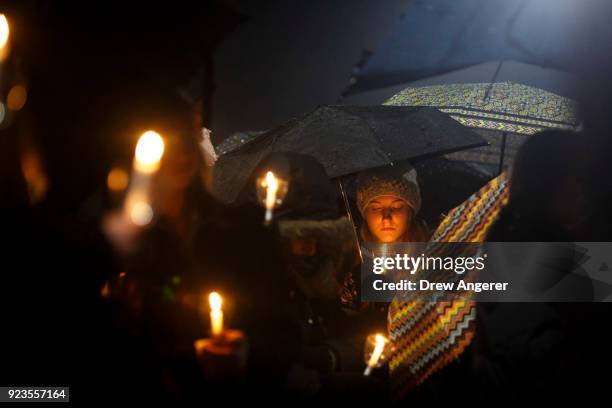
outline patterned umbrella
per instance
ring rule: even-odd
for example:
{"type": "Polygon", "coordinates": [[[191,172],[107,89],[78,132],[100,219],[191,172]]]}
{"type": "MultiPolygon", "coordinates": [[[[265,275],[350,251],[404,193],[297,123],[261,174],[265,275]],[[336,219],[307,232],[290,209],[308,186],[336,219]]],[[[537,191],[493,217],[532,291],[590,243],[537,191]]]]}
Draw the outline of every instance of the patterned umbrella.
{"type": "MultiPolygon", "coordinates": [[[[433,374],[457,358],[470,344],[474,336],[476,317],[476,305],[471,295],[463,295],[459,300],[444,300],[444,293],[438,293],[436,299],[427,301],[422,299],[405,300],[395,297],[390,306],[388,316],[390,339],[394,342],[395,350],[389,361],[390,374],[392,390],[396,399],[403,397],[411,390],[421,384],[433,374]]],[[[451,211],[436,230],[432,238],[432,242],[483,242],[488,230],[497,217],[501,209],[507,203],[509,180],[506,173],[502,173],[474,194],[462,204],[451,211]]],[[[438,256],[447,247],[434,245],[430,247],[438,256]]],[[[467,245],[468,251],[474,249],[467,245]]],[[[464,256],[474,255],[465,253],[464,256]]]]}
{"type": "Polygon", "coordinates": [[[576,113],[576,103],[570,99],[533,87],[508,82],[494,83],[456,84],[406,88],[386,101],[384,105],[403,106],[429,106],[438,108],[466,126],[474,128],[489,142],[489,146],[474,149],[449,155],[453,159],[476,163],[489,170],[490,174],[501,171],[511,165],[516,152],[525,139],[525,135],[530,135],[548,128],[575,130],[579,129],[579,120],[576,113]]]}

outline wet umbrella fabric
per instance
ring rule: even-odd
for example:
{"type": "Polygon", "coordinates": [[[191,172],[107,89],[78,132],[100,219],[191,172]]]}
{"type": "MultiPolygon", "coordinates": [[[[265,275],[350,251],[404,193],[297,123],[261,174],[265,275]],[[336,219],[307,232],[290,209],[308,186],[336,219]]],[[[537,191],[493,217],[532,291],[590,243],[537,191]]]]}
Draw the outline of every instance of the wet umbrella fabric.
{"type": "Polygon", "coordinates": [[[242,147],[220,157],[215,166],[215,175],[213,183],[213,194],[226,203],[234,202],[245,187],[252,173],[263,158],[274,152],[288,151],[310,155],[322,163],[329,178],[334,178],[381,166],[388,165],[404,160],[416,161],[486,144],[483,138],[435,108],[424,107],[390,106],[360,107],[340,106],[322,106],[298,120],[294,120],[261,135],[246,143],[242,147]]]}

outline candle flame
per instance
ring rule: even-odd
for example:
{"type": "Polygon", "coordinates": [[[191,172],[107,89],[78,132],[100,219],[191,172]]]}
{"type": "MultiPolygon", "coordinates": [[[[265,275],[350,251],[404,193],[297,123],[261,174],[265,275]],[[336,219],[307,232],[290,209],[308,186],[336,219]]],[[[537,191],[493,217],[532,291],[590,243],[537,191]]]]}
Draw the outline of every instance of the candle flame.
{"type": "Polygon", "coordinates": [[[279,185],[278,179],[274,175],[272,171],[268,171],[266,174],[265,181],[267,190],[266,199],[266,208],[273,208],[275,204],[276,200],[276,195],[279,185]]]}
{"type": "Polygon", "coordinates": [[[222,300],[221,296],[216,292],[213,292],[209,294],[209,303],[211,310],[212,311],[216,312],[221,310],[222,300]]]}
{"type": "Polygon", "coordinates": [[[209,293],[209,303],[211,311],[210,314],[211,329],[211,333],[213,337],[218,337],[222,335],[223,329],[223,313],[221,309],[222,299],[220,295],[216,292],[209,293]]]}
{"type": "Polygon", "coordinates": [[[266,171],[261,177],[256,178],[256,188],[259,202],[264,206],[265,210],[264,224],[269,226],[272,222],[274,209],[278,206],[281,205],[287,191],[289,182],[277,176],[271,171],[266,171]]]}
{"type": "Polygon", "coordinates": [[[0,14],[0,49],[4,49],[6,46],[8,42],[10,33],[8,21],[5,15],[4,14],[0,14]]]}
{"type": "Polygon", "coordinates": [[[149,130],[142,134],[138,141],[135,152],[135,166],[137,170],[146,173],[150,173],[155,171],[159,168],[159,164],[164,152],[165,146],[162,138],[156,131],[149,130]]]}
{"type": "Polygon", "coordinates": [[[387,340],[384,336],[380,334],[376,334],[376,338],[375,336],[376,342],[375,347],[368,363],[368,366],[373,367],[377,365],[382,353],[387,340]]]}

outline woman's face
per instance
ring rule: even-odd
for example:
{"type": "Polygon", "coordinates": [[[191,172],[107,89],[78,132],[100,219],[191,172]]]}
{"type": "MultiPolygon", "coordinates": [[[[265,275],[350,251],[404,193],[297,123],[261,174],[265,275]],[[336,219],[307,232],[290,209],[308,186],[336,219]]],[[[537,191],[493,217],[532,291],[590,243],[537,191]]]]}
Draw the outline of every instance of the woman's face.
{"type": "Polygon", "coordinates": [[[394,196],[380,196],[370,202],[365,210],[365,220],[371,233],[379,242],[388,243],[399,241],[405,234],[411,221],[411,211],[406,201],[394,196]]]}

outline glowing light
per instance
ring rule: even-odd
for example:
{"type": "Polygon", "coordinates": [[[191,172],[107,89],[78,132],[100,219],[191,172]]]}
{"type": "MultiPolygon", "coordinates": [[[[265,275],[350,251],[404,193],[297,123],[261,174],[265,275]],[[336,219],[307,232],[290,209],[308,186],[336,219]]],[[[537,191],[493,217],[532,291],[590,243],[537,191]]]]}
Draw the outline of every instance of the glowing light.
{"type": "Polygon", "coordinates": [[[279,184],[277,179],[271,171],[267,171],[265,178],[265,183],[267,184],[263,187],[266,187],[266,201],[265,205],[268,210],[274,208],[276,201],[276,196],[278,189],[279,184]]]}
{"type": "Polygon", "coordinates": [[[157,132],[151,130],[143,133],[138,141],[135,152],[135,169],[143,173],[151,173],[157,171],[159,167],[161,159],[163,155],[165,147],[163,139],[157,132]]]}
{"type": "Polygon", "coordinates": [[[27,98],[27,91],[25,87],[21,85],[14,85],[10,90],[7,96],[7,106],[9,110],[16,111],[22,109],[26,102],[27,98]]]}
{"type": "Polygon", "coordinates": [[[367,376],[370,374],[372,369],[378,365],[381,359],[383,352],[388,341],[384,336],[380,334],[376,334],[374,337],[374,341],[372,342],[371,336],[368,336],[368,343],[374,343],[374,349],[367,363],[367,366],[364,372],[364,375],[367,376]]]}
{"type": "Polygon", "coordinates": [[[4,49],[7,46],[9,38],[10,32],[8,21],[5,15],[4,14],[0,14],[0,49],[4,49]]]}
{"type": "Polygon", "coordinates": [[[126,171],[117,167],[112,169],[109,173],[107,177],[107,185],[110,190],[116,192],[122,191],[126,189],[128,185],[129,181],[129,177],[126,171]]]}
{"type": "Polygon", "coordinates": [[[221,310],[222,302],[222,298],[217,292],[213,292],[208,295],[208,300],[211,311],[210,310],[211,332],[214,338],[222,334],[223,328],[223,311],[221,310]]]}
{"type": "Polygon", "coordinates": [[[8,56],[10,47],[9,38],[10,33],[8,21],[4,14],[0,14],[0,61],[2,61],[8,56]]]}
{"type": "Polygon", "coordinates": [[[50,182],[44,169],[44,167],[40,156],[36,150],[31,148],[27,148],[22,152],[21,159],[21,169],[24,180],[26,181],[28,193],[31,205],[38,203],[44,199],[49,188],[50,182]]]}
{"type": "Polygon", "coordinates": [[[258,194],[266,210],[265,217],[265,223],[270,224],[272,220],[274,208],[281,204],[284,198],[288,188],[288,182],[280,178],[276,177],[272,171],[267,171],[264,177],[258,178],[256,182],[258,194]]]}
{"type": "Polygon", "coordinates": [[[144,226],[149,224],[153,218],[153,210],[149,204],[142,201],[140,201],[133,204],[131,208],[130,214],[130,218],[133,223],[138,226],[144,226]]]}
{"type": "Polygon", "coordinates": [[[110,296],[110,285],[108,281],[106,281],[104,285],[101,289],[100,295],[102,296],[100,297],[106,298],[110,296]]]}

